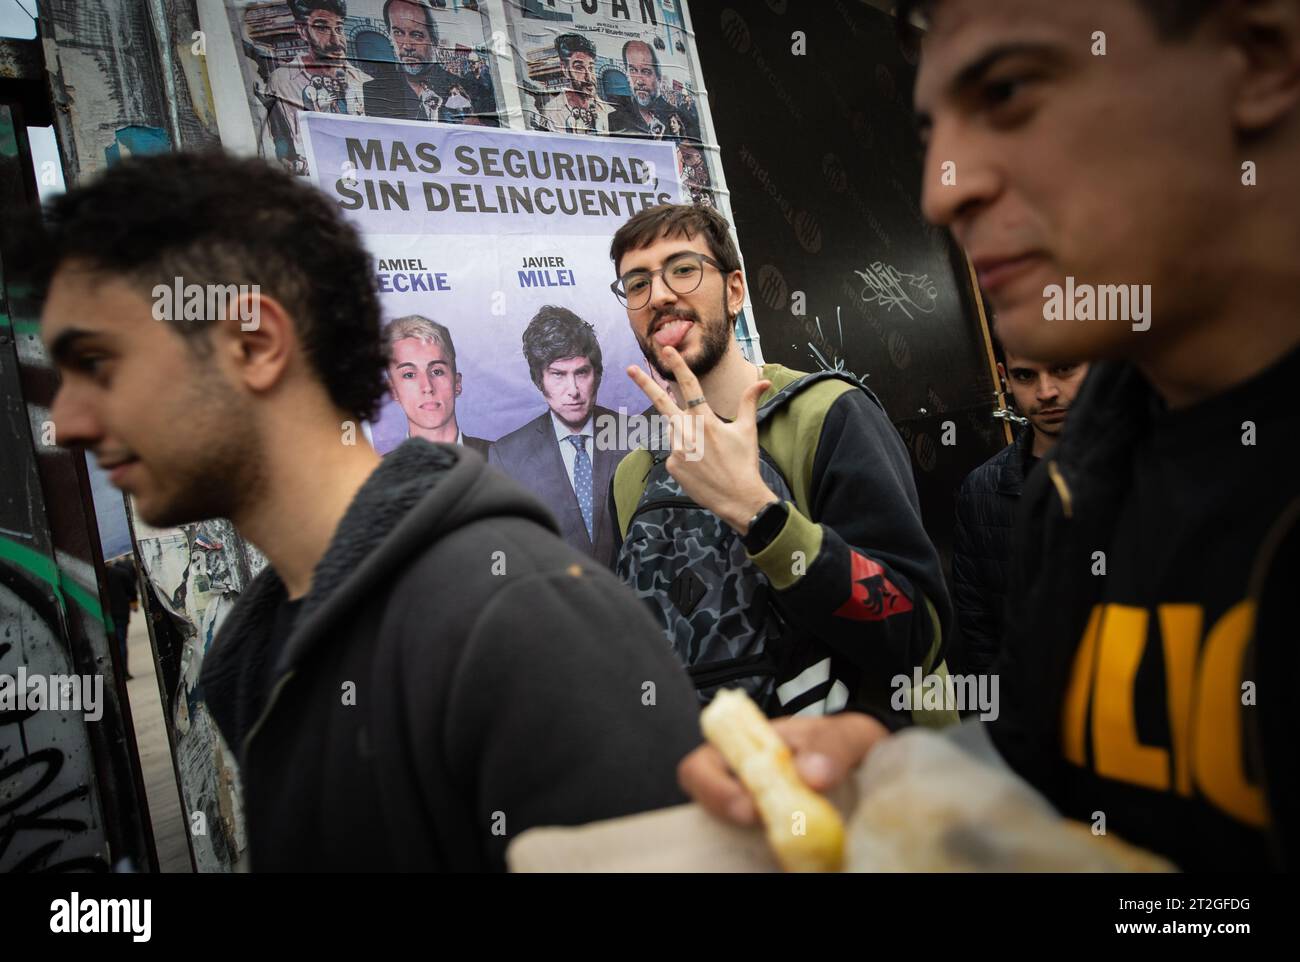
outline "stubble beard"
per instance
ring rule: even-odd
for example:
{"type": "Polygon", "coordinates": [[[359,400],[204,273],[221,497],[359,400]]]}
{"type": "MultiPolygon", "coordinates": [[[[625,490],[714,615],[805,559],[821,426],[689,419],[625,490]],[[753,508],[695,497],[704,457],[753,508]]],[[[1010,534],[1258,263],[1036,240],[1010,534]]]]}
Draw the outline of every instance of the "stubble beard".
{"type": "MultiPolygon", "coordinates": [[[[692,318],[701,336],[699,352],[695,358],[686,358],[688,368],[698,379],[706,376],[721,362],[730,344],[732,333],[732,324],[728,317],[724,296],[718,315],[706,321],[693,311],[674,311],[673,313],[692,318]]],[[[673,383],[676,379],[671,370],[659,360],[658,344],[651,337],[645,338],[638,334],[637,339],[643,354],[647,361],[663,379],[673,383]]],[[[651,321],[653,326],[657,318],[651,321]]]]}
{"type": "Polygon", "coordinates": [[[167,467],[169,483],[159,502],[140,512],[144,520],[155,527],[171,527],[213,518],[237,518],[262,496],[265,474],[261,459],[261,444],[254,428],[249,404],[237,395],[216,375],[201,378],[202,384],[196,383],[191,411],[203,411],[185,429],[191,439],[189,452],[177,458],[179,463],[167,467]]]}

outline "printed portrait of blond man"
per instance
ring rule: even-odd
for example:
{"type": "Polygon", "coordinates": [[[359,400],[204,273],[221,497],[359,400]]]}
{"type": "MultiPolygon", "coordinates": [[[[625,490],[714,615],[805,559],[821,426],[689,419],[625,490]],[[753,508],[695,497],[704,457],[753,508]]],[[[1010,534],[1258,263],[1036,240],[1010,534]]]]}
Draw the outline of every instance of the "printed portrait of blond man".
{"type": "Polygon", "coordinates": [[[393,320],[384,331],[388,360],[387,370],[391,394],[406,415],[409,437],[420,437],[430,441],[465,445],[486,456],[489,442],[485,439],[465,436],[458,425],[455,402],[463,391],[463,378],[456,365],[456,352],[450,332],[444,325],[420,315],[409,315],[393,320]]]}

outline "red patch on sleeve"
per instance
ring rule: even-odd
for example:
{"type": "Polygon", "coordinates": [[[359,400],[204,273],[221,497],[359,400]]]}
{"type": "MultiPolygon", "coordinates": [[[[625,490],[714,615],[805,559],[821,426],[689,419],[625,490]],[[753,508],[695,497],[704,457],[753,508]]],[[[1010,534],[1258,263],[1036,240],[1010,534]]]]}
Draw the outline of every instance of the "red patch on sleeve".
{"type": "Polygon", "coordinates": [[[912,602],[886,577],[884,569],[881,565],[851,550],[851,569],[852,591],[850,598],[833,613],[838,617],[862,621],[880,621],[894,615],[913,611],[912,602]]]}

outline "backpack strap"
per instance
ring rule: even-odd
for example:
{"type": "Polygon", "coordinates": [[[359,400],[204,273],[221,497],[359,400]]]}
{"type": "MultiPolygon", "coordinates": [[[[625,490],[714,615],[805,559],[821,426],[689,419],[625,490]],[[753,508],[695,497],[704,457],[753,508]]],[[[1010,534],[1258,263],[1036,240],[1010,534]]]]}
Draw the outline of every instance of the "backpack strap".
{"type": "Polygon", "coordinates": [[[842,380],[863,391],[870,400],[883,410],[883,406],[874,393],[860,378],[846,371],[834,370],[821,370],[803,375],[788,384],[759,406],[756,413],[756,422],[761,423],[803,391],[817,383],[827,380],[842,380]]]}

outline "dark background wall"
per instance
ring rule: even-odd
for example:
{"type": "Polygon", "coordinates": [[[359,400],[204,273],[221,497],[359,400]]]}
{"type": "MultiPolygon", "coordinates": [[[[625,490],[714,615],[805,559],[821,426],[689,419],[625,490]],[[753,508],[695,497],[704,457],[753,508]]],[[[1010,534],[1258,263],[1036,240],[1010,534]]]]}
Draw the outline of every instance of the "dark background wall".
{"type": "Polygon", "coordinates": [[[892,17],[857,0],[820,0],[814,4],[776,0],[691,0],[690,10],[765,360],[805,370],[838,365],[860,376],[880,396],[910,450],[926,525],[947,560],[953,525],[953,496],[964,475],[1007,443],[1000,420],[994,419],[995,388],[975,294],[965,259],[946,232],[927,225],[920,213],[921,150],[912,121],[911,94],[916,68],[903,57],[892,17]],[[951,420],[956,444],[943,445],[944,425],[951,420]]]}

